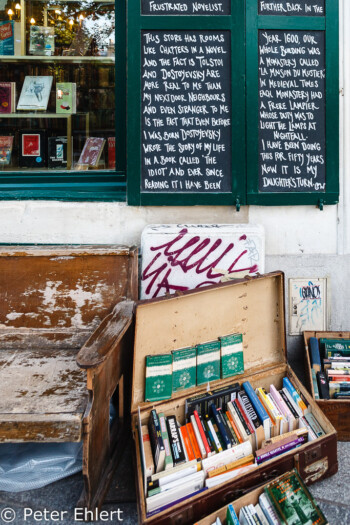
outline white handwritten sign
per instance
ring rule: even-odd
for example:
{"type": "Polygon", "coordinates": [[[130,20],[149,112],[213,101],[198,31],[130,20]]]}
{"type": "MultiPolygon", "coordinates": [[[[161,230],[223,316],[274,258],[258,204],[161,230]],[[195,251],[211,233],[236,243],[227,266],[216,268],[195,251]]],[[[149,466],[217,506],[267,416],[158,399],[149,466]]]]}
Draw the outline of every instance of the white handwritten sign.
{"type": "Polygon", "coordinates": [[[260,225],[150,225],[144,229],[141,240],[142,254],[141,299],[156,297],[218,283],[222,280],[223,276],[229,274],[237,274],[240,278],[242,273],[250,275],[264,272],[264,245],[265,241],[264,230],[260,225]]]}
{"type": "Polygon", "coordinates": [[[327,329],[326,323],[327,319],[327,278],[305,278],[301,279],[289,279],[289,302],[290,306],[289,325],[289,335],[298,335],[307,330],[323,331],[327,329]]]}

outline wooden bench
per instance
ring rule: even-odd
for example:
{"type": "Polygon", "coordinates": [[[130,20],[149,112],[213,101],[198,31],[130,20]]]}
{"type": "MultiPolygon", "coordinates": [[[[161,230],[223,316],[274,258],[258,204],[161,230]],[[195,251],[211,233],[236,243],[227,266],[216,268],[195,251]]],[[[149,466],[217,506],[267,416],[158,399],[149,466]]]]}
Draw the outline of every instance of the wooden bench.
{"type": "Polygon", "coordinates": [[[132,321],[133,301],[137,299],[137,249],[113,246],[1,246],[0,254],[0,442],[83,442],[83,460],[84,492],[79,503],[89,509],[100,507],[107,490],[113,469],[123,449],[123,441],[126,429],[124,413],[129,406],[124,378],[131,377],[130,371],[133,348],[132,321]],[[117,416],[112,427],[109,422],[111,398],[117,409],[117,416]]]}

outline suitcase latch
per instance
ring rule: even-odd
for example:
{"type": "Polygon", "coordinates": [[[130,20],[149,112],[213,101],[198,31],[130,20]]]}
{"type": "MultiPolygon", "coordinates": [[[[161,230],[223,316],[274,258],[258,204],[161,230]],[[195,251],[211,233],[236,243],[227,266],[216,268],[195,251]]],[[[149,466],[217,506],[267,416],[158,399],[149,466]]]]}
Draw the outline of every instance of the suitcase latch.
{"type": "Polygon", "coordinates": [[[314,448],[311,450],[305,452],[304,455],[305,453],[304,459],[305,457],[305,464],[307,465],[322,457],[322,448],[320,444],[319,446],[314,448]]]}

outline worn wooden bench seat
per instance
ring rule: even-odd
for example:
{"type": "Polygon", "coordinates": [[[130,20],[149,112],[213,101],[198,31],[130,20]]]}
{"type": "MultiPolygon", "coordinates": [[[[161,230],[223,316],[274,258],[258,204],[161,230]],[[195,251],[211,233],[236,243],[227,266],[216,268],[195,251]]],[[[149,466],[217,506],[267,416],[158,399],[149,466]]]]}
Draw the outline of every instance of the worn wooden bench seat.
{"type": "Polygon", "coordinates": [[[124,376],[129,376],[132,353],[132,315],[134,302],[137,298],[137,253],[135,248],[108,246],[17,246],[4,247],[0,248],[0,442],[77,442],[83,440],[83,469],[85,490],[80,503],[90,508],[101,505],[116,461],[122,453],[122,439],[125,434],[124,411],[128,401],[124,394],[124,376]],[[111,399],[116,406],[117,416],[114,426],[110,428],[109,417],[111,399]]]}

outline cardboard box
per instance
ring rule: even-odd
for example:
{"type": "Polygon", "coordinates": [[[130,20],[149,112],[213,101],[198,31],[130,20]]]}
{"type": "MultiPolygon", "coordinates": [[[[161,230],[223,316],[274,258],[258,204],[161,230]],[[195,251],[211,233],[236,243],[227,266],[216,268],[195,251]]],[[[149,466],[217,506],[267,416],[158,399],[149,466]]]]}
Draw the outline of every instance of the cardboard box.
{"type": "MultiPolygon", "coordinates": [[[[280,271],[262,276],[230,282],[183,293],[178,295],[140,302],[136,309],[136,325],[134,353],[132,419],[133,436],[135,441],[136,475],[139,522],[148,525],[183,525],[192,524],[242,495],[242,490],[249,490],[282,474],[295,467],[307,484],[334,474],[338,471],[336,436],[335,430],[287,363],[286,354],[284,295],[284,276],[280,271]],[[271,460],[243,475],[185,500],[147,519],[137,423],[139,408],[142,424],[146,424],[152,407],[166,415],[175,414],[180,423],[184,423],[184,407],[186,398],[206,391],[206,385],[175,393],[170,400],[151,403],[144,402],[145,377],[145,355],[169,352],[175,349],[193,346],[202,342],[214,340],[229,333],[242,333],[244,349],[244,373],[233,378],[240,383],[249,380],[254,389],[261,386],[267,388],[272,384],[281,389],[283,376],[287,376],[310,404],[313,412],[327,434],[271,460]]],[[[231,384],[233,377],[211,382],[212,389],[231,384]]]]}

